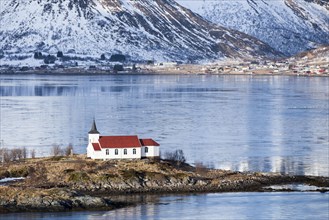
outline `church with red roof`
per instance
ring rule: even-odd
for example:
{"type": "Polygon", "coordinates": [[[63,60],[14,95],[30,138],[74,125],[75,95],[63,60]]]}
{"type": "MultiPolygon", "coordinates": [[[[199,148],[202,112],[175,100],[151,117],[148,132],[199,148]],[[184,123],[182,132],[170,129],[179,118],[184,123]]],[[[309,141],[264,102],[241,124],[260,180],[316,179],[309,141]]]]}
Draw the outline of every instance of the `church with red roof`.
{"type": "Polygon", "coordinates": [[[113,159],[138,159],[150,157],[152,158],[159,157],[160,153],[160,146],[157,142],[152,139],[139,139],[138,135],[120,136],[101,136],[97,129],[95,120],[94,119],[91,129],[88,133],[88,140],[89,140],[87,148],[87,157],[94,159],[100,159],[104,160],[113,159]]]}

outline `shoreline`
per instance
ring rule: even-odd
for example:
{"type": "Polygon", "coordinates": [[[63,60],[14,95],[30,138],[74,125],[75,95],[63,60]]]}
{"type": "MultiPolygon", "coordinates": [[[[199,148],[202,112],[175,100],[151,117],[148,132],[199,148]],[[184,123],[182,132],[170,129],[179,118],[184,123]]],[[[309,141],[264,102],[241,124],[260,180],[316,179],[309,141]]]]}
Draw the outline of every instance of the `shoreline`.
{"type": "Polygon", "coordinates": [[[155,65],[138,64],[140,65],[134,69],[128,66],[124,66],[124,70],[120,71],[113,70],[113,68],[101,66],[93,66],[93,68],[86,66],[68,67],[48,66],[44,69],[29,67],[14,67],[0,68],[0,75],[16,75],[21,74],[32,75],[86,75],[90,76],[95,75],[209,75],[224,76],[228,75],[259,76],[296,76],[319,77],[329,77],[328,67],[323,67],[323,69],[316,69],[315,67],[310,71],[308,65],[304,65],[294,68],[290,68],[291,65],[283,63],[268,65],[260,65],[244,63],[239,64],[235,63],[226,63],[218,64],[215,63],[211,64],[187,64],[155,65]]]}
{"type": "Polygon", "coordinates": [[[0,168],[0,179],[23,176],[26,178],[15,182],[11,182],[5,185],[0,186],[0,213],[17,212],[62,211],[97,210],[111,210],[139,203],[123,202],[115,199],[115,197],[179,194],[240,192],[286,192],[303,191],[290,188],[281,188],[279,186],[300,184],[315,187],[304,191],[311,192],[327,193],[329,189],[329,177],[314,176],[289,175],[276,173],[242,172],[212,169],[204,167],[194,167],[188,164],[179,164],[174,161],[145,159],[138,160],[95,161],[80,155],[71,157],[51,157],[34,159],[8,164],[0,168]]]}
{"type": "Polygon", "coordinates": [[[329,74],[309,74],[287,73],[252,73],[254,74],[246,73],[209,73],[195,72],[191,73],[181,72],[166,72],[158,71],[130,72],[128,71],[115,73],[111,72],[101,71],[94,72],[88,71],[80,72],[82,71],[74,72],[63,72],[53,71],[37,72],[31,71],[33,72],[26,71],[4,72],[0,71],[0,75],[8,76],[23,75],[28,75],[51,76],[135,76],[150,76],[154,75],[165,76],[175,75],[177,76],[181,75],[188,76],[202,76],[200,75],[209,76],[251,76],[249,77],[256,76],[284,76],[307,77],[329,77],[329,74]]]}

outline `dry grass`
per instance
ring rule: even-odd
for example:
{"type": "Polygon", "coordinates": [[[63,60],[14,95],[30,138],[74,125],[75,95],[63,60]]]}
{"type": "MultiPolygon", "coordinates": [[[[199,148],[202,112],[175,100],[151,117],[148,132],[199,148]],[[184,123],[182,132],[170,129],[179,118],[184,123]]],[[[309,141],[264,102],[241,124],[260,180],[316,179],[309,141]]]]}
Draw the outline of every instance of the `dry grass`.
{"type": "Polygon", "coordinates": [[[86,159],[84,155],[71,156],[61,156],[41,158],[29,159],[19,162],[10,164],[4,167],[0,167],[0,177],[28,177],[25,181],[15,184],[25,186],[48,187],[62,185],[69,185],[83,183],[88,184],[88,182],[98,181],[103,181],[107,182],[114,181],[136,180],[139,178],[148,178],[156,180],[163,180],[165,177],[170,176],[177,178],[186,178],[195,174],[178,168],[175,165],[165,161],[157,161],[149,159],[137,160],[111,160],[107,161],[86,159]]]}

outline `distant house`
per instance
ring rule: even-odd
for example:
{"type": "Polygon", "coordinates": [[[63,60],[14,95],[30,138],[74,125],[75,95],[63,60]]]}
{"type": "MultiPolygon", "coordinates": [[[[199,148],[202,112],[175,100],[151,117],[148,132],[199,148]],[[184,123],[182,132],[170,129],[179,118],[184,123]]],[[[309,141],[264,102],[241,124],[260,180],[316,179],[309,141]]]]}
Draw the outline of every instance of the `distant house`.
{"type": "Polygon", "coordinates": [[[88,138],[89,140],[87,148],[87,157],[94,159],[100,159],[104,160],[111,159],[138,159],[152,157],[150,158],[159,157],[160,153],[159,146],[160,146],[157,142],[152,139],[139,139],[137,135],[125,136],[100,136],[100,134],[97,130],[95,121],[94,119],[91,129],[88,134],[88,138]]]}

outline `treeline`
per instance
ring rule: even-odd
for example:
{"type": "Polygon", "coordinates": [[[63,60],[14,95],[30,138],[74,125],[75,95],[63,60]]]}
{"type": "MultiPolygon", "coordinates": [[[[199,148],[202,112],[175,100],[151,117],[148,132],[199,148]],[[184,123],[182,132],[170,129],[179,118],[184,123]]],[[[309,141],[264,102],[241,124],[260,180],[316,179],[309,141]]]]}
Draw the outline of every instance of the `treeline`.
{"type": "Polygon", "coordinates": [[[51,155],[56,157],[57,156],[72,156],[73,154],[73,147],[70,143],[67,147],[62,148],[58,145],[55,144],[52,146],[52,150],[51,155]]]}
{"type": "MultiPolygon", "coordinates": [[[[67,61],[74,60],[78,60],[83,61],[88,60],[87,58],[75,57],[67,56],[66,57],[62,51],[58,51],[56,55],[49,55],[51,54],[46,55],[41,52],[37,51],[39,52],[34,52],[34,59],[44,60],[44,63],[47,64],[54,64],[56,60],[67,61]]],[[[127,59],[125,55],[119,54],[115,54],[111,55],[109,59],[104,55],[106,54],[101,54],[100,59],[101,60],[106,60],[112,62],[120,62],[124,63],[127,59]]]]}
{"type": "MultiPolygon", "coordinates": [[[[36,151],[35,149],[29,150],[28,151],[26,147],[21,147],[23,148],[14,148],[10,149],[6,148],[1,148],[0,151],[0,163],[7,163],[15,161],[20,161],[24,160],[28,158],[36,158],[36,151]]],[[[58,145],[54,144],[51,149],[50,155],[55,157],[60,156],[69,156],[73,155],[73,147],[70,143],[67,147],[61,147],[58,145]]]]}
{"type": "Polygon", "coordinates": [[[4,148],[0,149],[0,156],[1,162],[7,163],[11,161],[16,161],[28,158],[29,156],[33,158],[35,157],[35,151],[33,150],[32,149],[29,153],[28,150],[24,147],[22,148],[16,148],[10,149],[4,148]]]}

